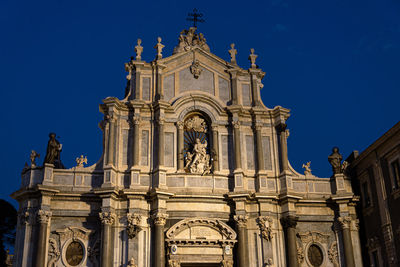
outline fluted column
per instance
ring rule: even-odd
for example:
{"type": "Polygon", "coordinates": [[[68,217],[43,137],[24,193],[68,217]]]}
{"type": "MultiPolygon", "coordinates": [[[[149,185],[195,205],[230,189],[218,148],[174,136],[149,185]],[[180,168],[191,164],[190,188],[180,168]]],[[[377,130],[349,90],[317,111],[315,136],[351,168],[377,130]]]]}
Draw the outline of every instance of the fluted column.
{"type": "Polygon", "coordinates": [[[48,241],[47,230],[48,224],[52,214],[50,211],[46,211],[41,209],[37,211],[37,220],[39,224],[39,230],[37,247],[36,262],[36,266],[38,267],[45,266],[46,248],[47,243],[48,241]]]}
{"type": "Polygon", "coordinates": [[[263,171],[265,168],[264,163],[264,159],[262,143],[262,137],[261,133],[262,125],[261,123],[256,123],[254,127],[256,136],[257,152],[257,156],[258,172],[263,171]]]}
{"type": "Polygon", "coordinates": [[[281,219],[281,223],[285,231],[286,246],[287,252],[286,254],[287,258],[287,266],[292,267],[298,267],[297,251],[296,236],[296,227],[298,219],[298,217],[294,216],[288,216],[281,219]]]}
{"type": "Polygon", "coordinates": [[[132,152],[133,156],[133,160],[132,165],[134,166],[138,166],[139,164],[139,150],[140,132],[139,128],[140,122],[140,117],[138,116],[134,116],[133,119],[133,148],[132,152]]]}
{"type": "Polygon", "coordinates": [[[178,160],[178,171],[183,172],[184,168],[184,156],[183,152],[184,148],[184,125],[183,121],[179,121],[176,123],[178,131],[178,135],[177,137],[178,139],[177,144],[178,156],[177,154],[178,160]]]}
{"type": "Polygon", "coordinates": [[[236,215],[235,214],[234,219],[236,221],[238,233],[238,255],[239,267],[248,267],[247,252],[246,250],[248,241],[247,243],[246,227],[247,219],[248,219],[247,215],[236,215]]]}
{"type": "Polygon", "coordinates": [[[241,161],[241,151],[240,132],[240,123],[239,121],[235,121],[233,122],[234,130],[234,143],[235,161],[235,169],[240,169],[242,168],[241,161]]]}
{"type": "Polygon", "coordinates": [[[102,240],[101,249],[101,267],[107,267],[112,266],[113,262],[112,243],[112,225],[114,224],[115,220],[115,216],[113,213],[109,212],[102,212],[98,214],[102,223],[102,235],[101,242],[102,240]]]}
{"type": "Polygon", "coordinates": [[[282,166],[282,172],[288,170],[288,159],[287,148],[286,129],[287,125],[284,123],[282,123],[277,126],[276,127],[278,134],[279,132],[280,142],[280,157],[282,166]]]}
{"type": "Polygon", "coordinates": [[[107,159],[107,164],[111,164],[114,165],[114,152],[115,134],[115,120],[113,116],[109,116],[109,129],[108,140],[107,159]]]}
{"type": "Polygon", "coordinates": [[[218,135],[218,126],[214,125],[212,127],[212,135],[213,153],[213,171],[215,172],[219,171],[219,154],[218,135]]]}
{"type": "Polygon", "coordinates": [[[158,149],[158,159],[159,167],[160,169],[163,165],[164,167],[164,155],[165,157],[164,148],[164,119],[160,118],[159,120],[158,118],[158,140],[159,144],[158,149]]]}
{"type": "Polygon", "coordinates": [[[168,216],[167,214],[158,213],[153,217],[154,219],[154,232],[155,236],[154,253],[155,251],[154,258],[154,267],[165,267],[165,251],[164,230],[164,225],[166,224],[166,220],[168,216]]]}
{"type": "Polygon", "coordinates": [[[344,251],[345,253],[346,267],[354,267],[355,265],[354,257],[353,248],[350,229],[351,221],[351,217],[347,216],[343,217],[338,217],[338,221],[341,229],[342,230],[343,242],[344,251]]]}

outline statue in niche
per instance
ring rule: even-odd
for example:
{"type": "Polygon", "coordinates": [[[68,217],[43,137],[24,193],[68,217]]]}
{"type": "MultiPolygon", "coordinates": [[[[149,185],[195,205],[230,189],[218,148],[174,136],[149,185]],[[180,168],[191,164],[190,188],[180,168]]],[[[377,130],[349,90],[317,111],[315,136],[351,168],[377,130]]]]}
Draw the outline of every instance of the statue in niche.
{"type": "Polygon", "coordinates": [[[54,133],[50,133],[49,135],[49,139],[45,158],[44,163],[53,164],[56,169],[63,169],[65,168],[61,161],[60,156],[60,154],[62,150],[62,146],[56,138],[56,134],[54,133]]]}
{"type": "Polygon", "coordinates": [[[339,174],[343,172],[341,162],[343,157],[342,156],[339,152],[339,148],[338,147],[334,147],[332,150],[332,154],[328,156],[328,160],[332,167],[332,170],[334,174],[339,174]]]}
{"type": "Polygon", "coordinates": [[[210,173],[211,167],[209,163],[210,161],[210,156],[206,151],[207,146],[207,142],[205,139],[203,144],[200,140],[201,139],[197,138],[196,139],[195,144],[194,144],[192,152],[187,152],[187,156],[186,169],[190,171],[190,173],[197,173],[206,174],[210,173]]]}

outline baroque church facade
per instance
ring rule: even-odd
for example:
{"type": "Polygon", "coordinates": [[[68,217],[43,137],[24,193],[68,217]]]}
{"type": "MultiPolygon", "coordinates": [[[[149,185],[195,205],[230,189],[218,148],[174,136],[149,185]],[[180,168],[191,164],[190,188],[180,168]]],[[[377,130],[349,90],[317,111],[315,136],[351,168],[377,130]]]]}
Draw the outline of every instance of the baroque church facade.
{"type": "Polygon", "coordinates": [[[14,266],[102,266],[159,267],[230,266],[250,267],[279,266],[362,266],[355,206],[359,198],[354,195],[339,151],[335,149],[329,158],[334,174],[329,178],[319,178],[311,174],[310,164],[305,165],[305,174],[298,173],[290,165],[287,154],[288,131],[286,125],[290,110],[279,106],[270,109],[263,104],[260,95],[264,73],[256,64],[257,56],[252,48],[249,58],[251,68],[243,69],[236,64],[236,50],[232,44],[229,53],[232,60],[226,61],[211,53],[203,35],[193,27],[180,33],[179,42],[171,56],[163,58],[161,37],[156,45],[156,60],[147,63],[140,58],[143,50],[140,38],[135,48],[136,56],[125,64],[128,82],[123,99],[108,96],[99,107],[105,118],[100,124],[103,134],[103,155],[95,165],[84,167],[86,157],[77,158],[77,166],[65,170],[60,160],[61,145],[51,133],[43,167],[35,164],[36,153],[32,151],[31,164],[23,170],[21,188],[11,195],[20,203],[15,251],[14,266]]]}

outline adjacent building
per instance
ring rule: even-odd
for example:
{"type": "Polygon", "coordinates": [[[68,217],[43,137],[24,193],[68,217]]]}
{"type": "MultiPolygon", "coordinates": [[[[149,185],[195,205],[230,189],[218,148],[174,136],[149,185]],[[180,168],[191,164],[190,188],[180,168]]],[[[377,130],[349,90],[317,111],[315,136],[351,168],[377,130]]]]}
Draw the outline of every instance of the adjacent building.
{"type": "Polygon", "coordinates": [[[264,73],[256,64],[257,56],[252,48],[249,55],[250,67],[244,70],[236,62],[236,49],[232,43],[227,61],[211,53],[203,34],[193,27],[181,32],[172,56],[164,57],[162,41],[159,37],[155,47],[155,59],[150,62],[142,61],[143,48],[139,39],[135,49],[136,56],[124,66],[128,73],[124,99],[107,97],[99,107],[105,118],[99,123],[103,133],[103,154],[96,164],[85,167],[86,157],[78,157],[76,166],[65,170],[61,161],[61,145],[51,133],[43,166],[36,166],[36,153],[32,151],[31,164],[23,170],[21,188],[12,195],[20,203],[14,266],[116,266],[162,267],[227,266],[253,267],[276,266],[362,266],[362,261],[355,206],[359,198],[354,194],[339,151],[335,148],[329,158],[334,173],[331,178],[320,178],[311,174],[310,162],[305,165],[305,174],[297,173],[289,164],[287,142],[288,132],[286,122],[290,114],[288,109],[278,106],[269,109],[263,104],[260,95],[264,73]]]}
{"type": "Polygon", "coordinates": [[[399,266],[400,244],[400,214],[397,208],[400,207],[400,122],[399,122],[360,154],[354,151],[350,158],[351,160],[350,168],[355,191],[361,196],[361,202],[358,208],[360,220],[363,255],[365,266],[399,266]]]}

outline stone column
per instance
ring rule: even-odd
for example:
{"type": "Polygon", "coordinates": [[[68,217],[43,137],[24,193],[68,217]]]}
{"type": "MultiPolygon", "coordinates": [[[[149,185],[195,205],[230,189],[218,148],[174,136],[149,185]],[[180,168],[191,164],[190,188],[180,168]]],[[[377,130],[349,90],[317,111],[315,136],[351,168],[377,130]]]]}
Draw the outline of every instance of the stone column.
{"type": "Polygon", "coordinates": [[[233,122],[234,130],[234,143],[235,161],[235,169],[240,169],[242,168],[241,163],[241,153],[240,130],[240,123],[239,121],[235,121],[233,122]]]}
{"type": "Polygon", "coordinates": [[[139,164],[139,149],[140,135],[140,131],[139,127],[140,123],[140,117],[135,115],[133,118],[133,148],[132,152],[133,158],[132,165],[134,166],[138,166],[139,164]]]}
{"type": "Polygon", "coordinates": [[[212,156],[213,156],[213,169],[214,173],[218,171],[219,171],[219,154],[218,135],[218,127],[217,125],[213,125],[212,128],[212,136],[213,152],[214,152],[212,156]]]}
{"type": "Polygon", "coordinates": [[[37,218],[39,225],[39,230],[37,247],[36,262],[36,266],[44,266],[46,265],[45,260],[47,251],[46,250],[48,240],[47,231],[48,224],[52,214],[50,211],[46,211],[41,209],[37,211],[37,218]]]}
{"type": "Polygon", "coordinates": [[[101,267],[108,267],[113,265],[113,254],[112,249],[113,251],[112,245],[113,241],[112,236],[112,225],[114,224],[115,220],[115,216],[113,213],[109,212],[102,212],[98,214],[102,223],[101,254],[101,267]]]}
{"type": "Polygon", "coordinates": [[[282,167],[282,172],[287,171],[288,169],[288,161],[287,146],[286,133],[286,129],[287,125],[284,123],[282,123],[278,125],[277,124],[276,129],[280,138],[280,156],[282,167]]]}
{"type": "Polygon", "coordinates": [[[108,140],[107,159],[107,164],[111,164],[114,165],[114,152],[115,134],[115,120],[112,115],[109,118],[109,129],[108,140]]]}
{"type": "Polygon", "coordinates": [[[236,215],[235,214],[234,219],[236,221],[238,233],[238,255],[239,267],[247,267],[248,265],[247,254],[247,244],[248,246],[246,231],[246,227],[247,219],[248,219],[247,215],[236,215]]]}
{"type": "Polygon", "coordinates": [[[164,144],[164,119],[160,118],[158,120],[158,159],[159,167],[160,169],[163,165],[164,167],[164,158],[165,154],[164,149],[165,149],[164,144]]]}
{"type": "Polygon", "coordinates": [[[262,133],[261,135],[262,124],[260,123],[256,123],[254,128],[255,130],[256,137],[257,151],[257,158],[258,168],[258,172],[263,171],[265,168],[264,163],[264,159],[262,143],[262,133]]]}
{"type": "Polygon", "coordinates": [[[178,133],[177,140],[178,138],[177,145],[177,150],[178,156],[177,154],[178,160],[178,170],[179,172],[183,172],[184,170],[184,156],[183,152],[184,148],[184,123],[183,121],[179,121],[175,124],[177,125],[178,133]]]}
{"type": "Polygon", "coordinates": [[[351,221],[351,217],[347,216],[343,217],[338,217],[338,221],[341,229],[342,230],[343,242],[344,251],[345,255],[346,267],[354,267],[355,265],[354,257],[353,248],[350,229],[351,221]]]}
{"type": "Polygon", "coordinates": [[[286,254],[287,258],[287,266],[292,267],[299,267],[297,255],[296,233],[296,227],[298,219],[298,217],[289,215],[290,216],[285,217],[281,219],[281,223],[285,231],[286,246],[287,252],[286,254]]]}
{"type": "Polygon", "coordinates": [[[155,242],[154,253],[155,251],[154,258],[154,267],[165,267],[165,251],[164,230],[164,225],[166,224],[166,220],[168,216],[169,215],[165,214],[158,213],[153,217],[154,219],[154,228],[155,242]]]}
{"type": "Polygon", "coordinates": [[[239,95],[238,86],[237,69],[230,69],[229,72],[231,76],[231,80],[232,94],[232,104],[234,105],[238,105],[238,101],[239,95]]]}

